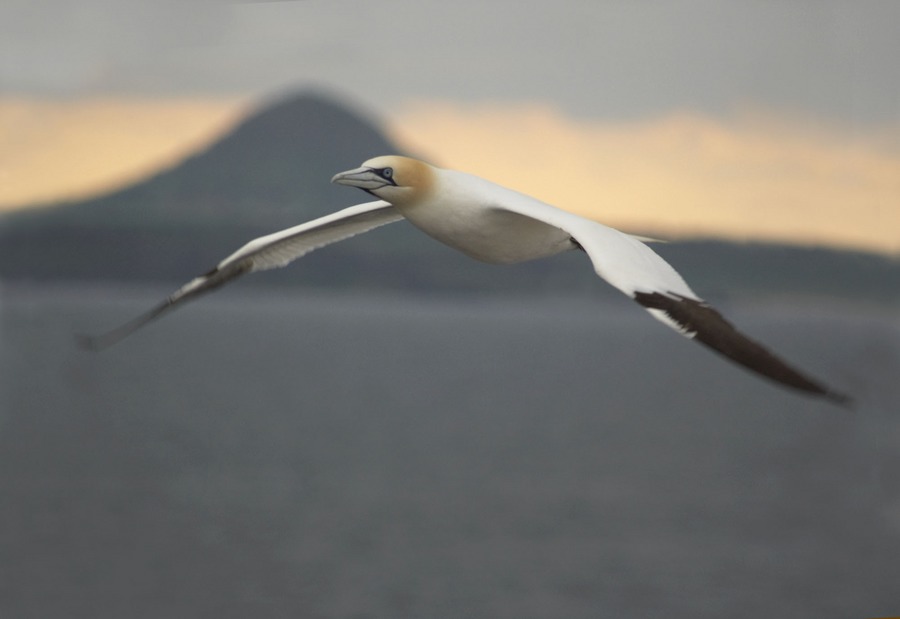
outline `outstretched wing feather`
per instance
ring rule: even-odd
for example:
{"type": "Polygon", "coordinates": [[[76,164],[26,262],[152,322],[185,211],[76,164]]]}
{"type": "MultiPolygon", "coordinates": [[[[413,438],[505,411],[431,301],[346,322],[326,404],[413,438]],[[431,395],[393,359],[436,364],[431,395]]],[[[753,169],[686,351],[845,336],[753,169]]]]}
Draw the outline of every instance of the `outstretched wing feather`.
{"type": "Polygon", "coordinates": [[[80,336],[79,341],[83,347],[93,350],[100,350],[116,343],[149,323],[198,296],[209,292],[247,273],[282,267],[310,252],[327,245],[402,219],[402,215],[389,203],[382,201],[374,201],[350,207],[315,220],[252,240],[222,261],[211,271],[190,281],[149,311],[106,333],[98,336],[80,336]]]}
{"type": "Polygon", "coordinates": [[[653,316],[688,338],[694,339],[748,369],[788,387],[825,397],[844,406],[851,404],[848,397],[827,387],[793,367],[760,344],[742,333],[694,293],[675,269],[639,239],[598,223],[524,196],[520,199],[494,207],[528,216],[563,230],[587,253],[598,275],[645,307],[653,316]]]}

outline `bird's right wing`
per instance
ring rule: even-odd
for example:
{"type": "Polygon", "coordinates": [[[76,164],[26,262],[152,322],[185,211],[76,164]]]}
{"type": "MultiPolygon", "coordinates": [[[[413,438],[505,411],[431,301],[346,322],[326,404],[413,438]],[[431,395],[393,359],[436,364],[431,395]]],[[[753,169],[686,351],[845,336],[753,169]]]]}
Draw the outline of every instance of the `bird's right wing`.
{"type": "Polygon", "coordinates": [[[742,333],[692,291],[678,272],[640,239],[604,225],[543,203],[526,196],[519,195],[496,204],[494,208],[527,216],[565,231],[588,255],[598,275],[639,303],[656,318],[690,339],[696,340],[735,362],[774,381],[795,389],[823,396],[839,404],[849,406],[850,399],[796,369],[757,342],[742,333]]]}
{"type": "Polygon", "coordinates": [[[145,325],[186,302],[223,285],[246,273],[282,267],[310,252],[327,245],[404,218],[391,204],[380,200],[353,206],[320,218],[252,240],[222,261],[211,271],[190,281],[149,311],[107,333],[97,336],[84,336],[79,339],[83,346],[92,350],[99,350],[114,344],[145,325]]]}

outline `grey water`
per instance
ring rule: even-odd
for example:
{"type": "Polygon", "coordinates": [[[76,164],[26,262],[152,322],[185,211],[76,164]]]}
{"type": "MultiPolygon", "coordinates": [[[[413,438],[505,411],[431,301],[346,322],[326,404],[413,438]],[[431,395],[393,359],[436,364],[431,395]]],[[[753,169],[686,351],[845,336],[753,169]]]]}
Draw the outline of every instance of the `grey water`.
{"type": "Polygon", "coordinates": [[[203,298],[100,355],[75,348],[73,334],[107,329],[158,302],[161,289],[6,286],[0,290],[0,617],[217,617],[567,618],[620,617],[844,618],[900,615],[900,321],[890,311],[815,303],[733,303],[724,309],[743,328],[811,372],[858,397],[855,413],[781,389],[738,369],[659,325],[625,299],[449,298],[267,290],[247,287],[203,298]]]}

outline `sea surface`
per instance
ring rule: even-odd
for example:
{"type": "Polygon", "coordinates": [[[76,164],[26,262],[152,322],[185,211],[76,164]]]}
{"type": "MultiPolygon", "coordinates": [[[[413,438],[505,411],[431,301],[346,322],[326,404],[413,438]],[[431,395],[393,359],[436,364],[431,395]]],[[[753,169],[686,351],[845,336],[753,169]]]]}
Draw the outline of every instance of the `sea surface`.
{"type": "Polygon", "coordinates": [[[891,311],[816,302],[729,304],[722,308],[737,324],[812,373],[858,398],[854,413],[777,387],[737,368],[658,324],[626,299],[490,298],[275,291],[244,286],[203,298],[101,354],[78,350],[73,334],[105,330],[148,308],[169,291],[155,288],[5,286],[0,289],[0,618],[306,617],[311,618],[838,618],[900,615],[900,319],[891,311]]]}

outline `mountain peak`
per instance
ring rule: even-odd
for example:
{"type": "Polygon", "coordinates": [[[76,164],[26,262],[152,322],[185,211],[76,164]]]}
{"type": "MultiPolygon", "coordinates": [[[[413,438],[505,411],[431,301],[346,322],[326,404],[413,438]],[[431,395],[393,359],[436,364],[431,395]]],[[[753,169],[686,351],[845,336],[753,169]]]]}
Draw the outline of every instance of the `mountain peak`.
{"type": "MultiPolygon", "coordinates": [[[[314,91],[302,91],[275,99],[263,105],[258,112],[249,117],[232,132],[217,144],[216,148],[223,149],[236,147],[259,149],[267,151],[302,151],[331,152],[363,151],[386,146],[384,136],[375,128],[376,122],[366,118],[359,112],[333,98],[314,91]]],[[[360,152],[361,156],[368,157],[367,152],[360,152]]]]}
{"type": "Polygon", "coordinates": [[[330,211],[345,205],[355,198],[328,183],[335,172],[352,167],[375,155],[402,151],[381,133],[376,123],[335,99],[315,92],[304,91],[274,99],[246,118],[219,140],[175,165],[133,185],[102,196],[22,215],[33,225],[96,227],[150,226],[168,228],[181,225],[228,226],[249,226],[261,229],[278,229],[330,211]]]}
{"type": "Polygon", "coordinates": [[[272,189],[285,182],[278,170],[292,169],[288,174],[299,181],[301,177],[314,184],[327,183],[333,174],[341,170],[357,166],[361,161],[376,155],[397,152],[397,148],[376,127],[376,123],[337,101],[314,92],[303,92],[283,97],[265,105],[210,148],[205,154],[210,163],[218,167],[226,166],[230,174],[244,174],[251,170],[256,177],[255,186],[261,181],[272,189]]]}

